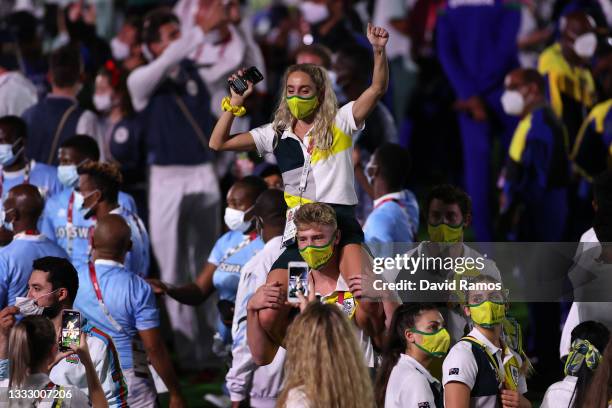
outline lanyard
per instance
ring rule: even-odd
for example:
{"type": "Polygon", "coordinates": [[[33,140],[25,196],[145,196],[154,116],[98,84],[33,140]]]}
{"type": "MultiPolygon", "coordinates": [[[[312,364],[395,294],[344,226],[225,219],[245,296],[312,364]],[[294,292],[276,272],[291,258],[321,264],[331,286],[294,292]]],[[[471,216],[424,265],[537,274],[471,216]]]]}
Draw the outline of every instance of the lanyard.
{"type": "Polygon", "coordinates": [[[120,332],[123,331],[122,326],[118,324],[116,320],[111,315],[103,300],[102,293],[97,279],[95,267],[94,263],[90,261],[89,264],[89,273],[90,277],[98,303],[101,309],[108,320],[115,329],[120,332]]]}
{"type": "Polygon", "coordinates": [[[314,147],[312,138],[310,138],[308,148],[307,146],[306,152],[304,156],[304,164],[301,175],[300,180],[299,188],[300,196],[300,205],[302,204],[302,200],[303,194],[306,189],[307,182],[309,171],[310,173],[313,147],[314,147]]]}
{"type": "Polygon", "coordinates": [[[34,229],[29,229],[31,230],[26,230],[21,232],[14,235],[14,239],[18,239],[22,237],[29,236],[40,236],[40,232],[34,229]]]}
{"type": "MultiPolygon", "coordinates": [[[[22,183],[23,184],[30,184],[30,175],[31,169],[29,161],[25,166],[24,171],[24,179],[22,183]]],[[[0,169],[0,196],[1,198],[4,192],[3,190],[4,184],[4,171],[0,169]]]]}
{"type": "Polygon", "coordinates": [[[241,250],[256,238],[257,236],[256,232],[252,232],[242,240],[239,244],[234,247],[230,248],[225,254],[219,263],[219,265],[241,250]]]}
{"type": "Polygon", "coordinates": [[[73,229],[74,203],[75,199],[75,195],[74,190],[70,196],[67,211],[66,237],[67,241],[66,250],[69,256],[72,257],[72,245],[73,235],[72,237],[73,229]]]}

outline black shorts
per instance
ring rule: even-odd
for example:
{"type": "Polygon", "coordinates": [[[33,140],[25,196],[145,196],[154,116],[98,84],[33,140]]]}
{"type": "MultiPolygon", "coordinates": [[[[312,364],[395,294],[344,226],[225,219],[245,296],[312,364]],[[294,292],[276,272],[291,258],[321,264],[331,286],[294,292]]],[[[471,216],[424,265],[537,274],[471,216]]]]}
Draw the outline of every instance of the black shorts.
{"type": "MultiPolygon", "coordinates": [[[[364,234],[361,226],[355,216],[354,206],[345,205],[329,204],[335,210],[336,214],[338,229],[340,232],[340,240],[339,245],[341,248],[348,244],[360,244],[364,243],[364,234]]],[[[288,263],[294,261],[298,262],[303,260],[300,254],[296,242],[287,248],[274,263],[271,270],[278,269],[288,269],[288,263]]]]}

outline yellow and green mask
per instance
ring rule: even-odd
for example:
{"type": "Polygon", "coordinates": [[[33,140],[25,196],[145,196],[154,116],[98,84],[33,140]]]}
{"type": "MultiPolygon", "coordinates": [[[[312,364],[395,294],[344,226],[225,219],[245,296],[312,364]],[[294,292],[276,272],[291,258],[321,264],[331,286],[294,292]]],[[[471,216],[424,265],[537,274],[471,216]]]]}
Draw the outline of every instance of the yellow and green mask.
{"type": "Polygon", "coordinates": [[[446,329],[442,328],[433,333],[423,332],[416,329],[415,327],[409,330],[413,333],[419,334],[423,337],[421,343],[414,343],[417,347],[429,355],[434,357],[441,358],[446,355],[450,347],[450,335],[446,329]]]}
{"type": "Polygon", "coordinates": [[[317,270],[323,266],[332,258],[334,249],[334,242],[336,235],[334,232],[334,234],[328,243],[322,246],[317,246],[311,245],[303,248],[299,250],[301,256],[311,269],[317,270]]]}
{"type": "Polygon", "coordinates": [[[462,237],[463,231],[463,223],[453,226],[443,223],[441,223],[436,225],[428,224],[428,232],[431,242],[448,243],[455,243],[460,242],[462,237]]]}
{"type": "Polygon", "coordinates": [[[471,319],[474,323],[485,328],[489,328],[502,323],[505,317],[506,310],[504,302],[495,302],[488,300],[477,304],[469,304],[466,306],[470,308],[471,319]]]}
{"type": "Polygon", "coordinates": [[[303,119],[309,116],[316,110],[319,105],[318,97],[315,95],[309,98],[303,98],[299,96],[291,96],[286,98],[287,103],[290,111],[293,116],[298,120],[303,119]]]}

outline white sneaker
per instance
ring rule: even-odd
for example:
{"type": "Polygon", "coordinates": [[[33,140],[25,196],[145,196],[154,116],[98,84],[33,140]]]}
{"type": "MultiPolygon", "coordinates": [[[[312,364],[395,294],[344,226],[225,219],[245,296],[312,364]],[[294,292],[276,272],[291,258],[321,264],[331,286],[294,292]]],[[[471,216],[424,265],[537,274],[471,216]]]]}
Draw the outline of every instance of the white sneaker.
{"type": "Polygon", "coordinates": [[[231,400],[228,396],[224,395],[206,394],[203,396],[204,400],[210,403],[219,408],[230,408],[231,406],[231,400]]]}

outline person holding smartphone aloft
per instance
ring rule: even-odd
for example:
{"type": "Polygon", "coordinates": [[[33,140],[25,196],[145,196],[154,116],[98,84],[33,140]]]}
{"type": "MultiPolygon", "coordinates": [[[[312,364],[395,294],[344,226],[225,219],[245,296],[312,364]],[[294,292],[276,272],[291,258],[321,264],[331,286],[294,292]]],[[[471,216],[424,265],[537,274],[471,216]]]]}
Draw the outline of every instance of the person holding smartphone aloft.
{"type": "MultiPolygon", "coordinates": [[[[287,69],[283,83],[283,90],[273,122],[247,132],[230,136],[230,130],[235,116],[245,115],[244,101],[253,92],[253,84],[249,81],[247,90],[241,95],[231,90],[231,96],[224,99],[223,106],[225,111],[218,120],[210,138],[209,148],[218,151],[256,151],[262,156],[268,153],[274,153],[283,177],[285,198],[291,212],[306,203],[323,202],[332,205],[337,215],[340,233],[340,270],[346,280],[361,272],[361,256],[364,239],[363,233],[354,213],[357,197],[355,191],[352,158],[353,134],[362,128],[365,120],[388,88],[388,65],[385,49],[389,36],[386,30],[369,24],[367,34],[374,51],[374,63],[372,83],[357,99],[338,109],[336,96],[326,69],[310,64],[293,65],[287,69]]],[[[286,280],[288,262],[302,260],[295,244],[290,244],[287,249],[272,267],[271,275],[286,280]]],[[[286,229],[285,242],[293,242],[295,227],[286,229]]],[[[240,71],[229,79],[235,82],[244,72],[240,71]]],[[[288,220],[292,220],[292,215],[288,214],[288,220]]]]}

